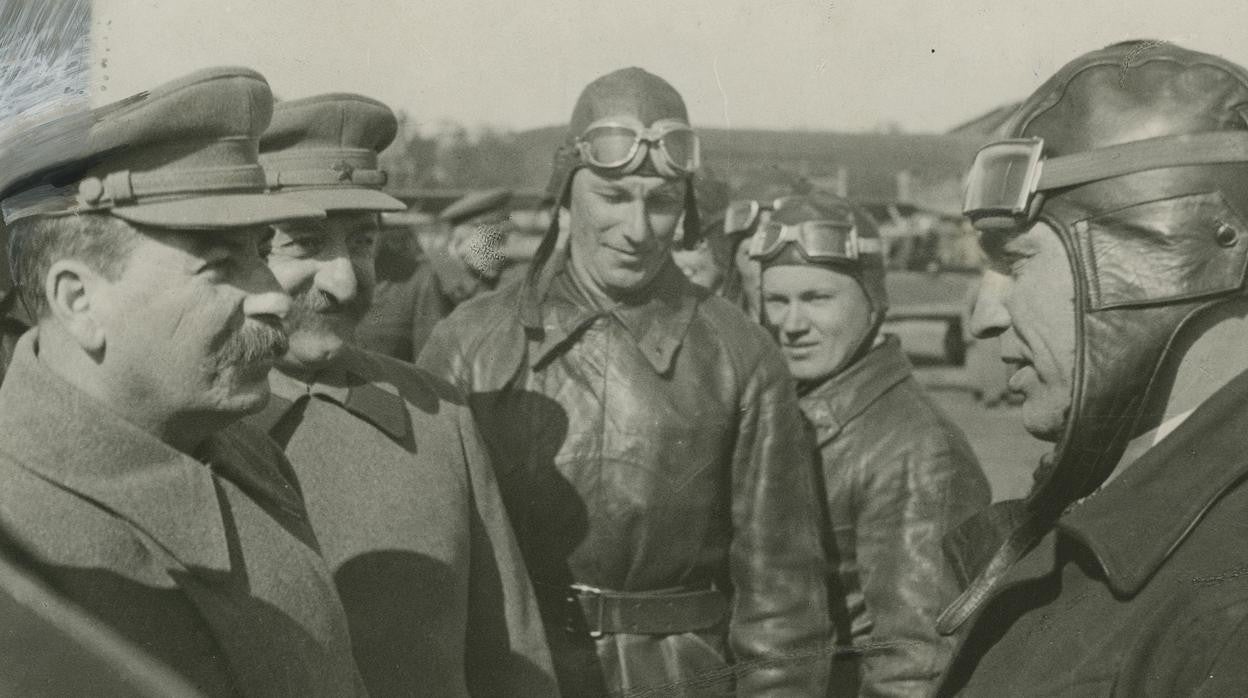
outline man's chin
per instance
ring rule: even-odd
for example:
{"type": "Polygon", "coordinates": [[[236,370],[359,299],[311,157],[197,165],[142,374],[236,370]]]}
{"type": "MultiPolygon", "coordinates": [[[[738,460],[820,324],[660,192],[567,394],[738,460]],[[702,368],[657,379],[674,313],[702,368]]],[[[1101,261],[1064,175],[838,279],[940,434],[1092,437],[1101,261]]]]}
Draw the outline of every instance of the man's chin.
{"type": "Polygon", "coordinates": [[[341,336],[333,334],[320,334],[313,336],[307,336],[297,332],[290,337],[289,351],[277,361],[277,368],[288,371],[302,371],[318,369],[334,363],[344,353],[349,341],[341,336]]]}
{"type": "Polygon", "coordinates": [[[1068,409],[1043,408],[1037,405],[1028,405],[1026,399],[1021,407],[1023,425],[1027,432],[1038,440],[1055,443],[1060,439],[1064,430],[1068,409]]]}

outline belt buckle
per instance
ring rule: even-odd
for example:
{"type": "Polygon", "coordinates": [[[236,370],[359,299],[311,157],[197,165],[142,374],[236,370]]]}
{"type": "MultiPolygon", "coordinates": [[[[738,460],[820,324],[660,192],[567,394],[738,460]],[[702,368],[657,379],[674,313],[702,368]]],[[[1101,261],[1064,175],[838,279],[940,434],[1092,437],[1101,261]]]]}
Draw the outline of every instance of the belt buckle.
{"type": "Polygon", "coordinates": [[[588,635],[592,639],[598,640],[606,634],[602,631],[604,616],[603,589],[589,585],[578,583],[570,584],[570,588],[574,593],[569,595],[569,602],[577,607],[577,610],[584,611],[580,604],[580,599],[586,597],[592,598],[596,618],[592,619],[586,617],[588,635]]]}

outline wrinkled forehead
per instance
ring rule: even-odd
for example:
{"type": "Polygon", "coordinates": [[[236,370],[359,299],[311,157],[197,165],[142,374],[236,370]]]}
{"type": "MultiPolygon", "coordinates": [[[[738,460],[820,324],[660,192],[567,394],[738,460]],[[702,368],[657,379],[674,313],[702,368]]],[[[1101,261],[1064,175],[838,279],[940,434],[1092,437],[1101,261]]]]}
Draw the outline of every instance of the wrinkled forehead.
{"type": "MultiPolygon", "coordinates": [[[[1011,264],[1019,259],[1033,256],[1043,251],[1054,252],[1060,250],[1062,259],[1066,257],[1065,246],[1058,231],[1048,221],[1040,220],[1026,227],[1001,229],[978,232],[979,245],[987,260],[989,267],[1000,273],[1009,274],[1011,264]]],[[[1056,255],[1049,258],[1056,259],[1056,255]]]]}
{"type": "Polygon", "coordinates": [[[667,178],[655,175],[631,174],[623,175],[611,172],[601,172],[587,167],[578,169],[574,176],[574,188],[590,189],[597,192],[627,194],[642,198],[656,194],[678,194],[684,191],[685,181],[683,177],[667,178]]]}

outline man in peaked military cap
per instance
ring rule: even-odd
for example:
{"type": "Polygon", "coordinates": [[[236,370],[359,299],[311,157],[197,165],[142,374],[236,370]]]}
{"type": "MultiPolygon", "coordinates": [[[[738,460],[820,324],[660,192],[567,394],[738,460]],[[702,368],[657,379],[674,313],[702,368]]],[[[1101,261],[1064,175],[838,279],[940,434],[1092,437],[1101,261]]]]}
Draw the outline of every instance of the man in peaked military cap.
{"type": "Polygon", "coordinates": [[[1248,71],[1223,59],[1162,42],[1127,42],[1077,57],[1038,89],[1005,124],[1006,139],[982,148],[970,173],[964,211],[980,232],[980,242],[1001,279],[981,291],[971,329],[982,337],[1000,336],[1011,387],[1025,395],[1020,415],[1031,434],[1056,443],[1026,500],[991,518],[1011,522],[1002,544],[958,556],[977,578],[939,620],[945,632],[959,631],[960,641],[940,693],[982,696],[1242,696],[1248,683],[1248,535],[1248,463],[1243,454],[1248,421],[1248,151],[1248,71]]]}
{"type": "Polygon", "coordinates": [[[766,332],[725,301],[690,283],[670,256],[677,228],[684,219],[684,244],[696,245],[699,229],[691,179],[698,165],[698,145],[681,96],[665,81],[636,67],[599,77],[586,88],[574,109],[568,139],[559,150],[551,195],[568,212],[571,230],[560,237],[557,212],[527,278],[464,304],[437,328],[419,360],[466,391],[497,468],[505,500],[538,593],[562,691],[577,696],[643,692],[688,694],[821,695],[826,680],[829,646],[823,557],[817,526],[819,505],[811,454],[803,446],[802,420],[783,358],[766,332]]]}
{"type": "Polygon", "coordinates": [[[502,250],[510,223],[507,207],[513,197],[510,190],[498,188],[468,193],[439,213],[439,220],[447,227],[442,236],[422,252],[421,259],[400,254],[398,258],[378,258],[374,304],[358,329],[359,346],[411,362],[419,354],[435,325],[461,303],[496,286],[506,261],[502,250]]]}
{"type": "Polygon", "coordinates": [[[204,695],[357,695],[364,690],[352,658],[346,619],[284,460],[269,440],[236,420],[263,407],[269,396],[267,373],[287,346],[280,322],[290,302],[260,258],[259,247],[271,223],[324,216],[314,208],[269,196],[257,156],[258,139],[271,117],[271,93],[262,76],[246,69],[208,69],[92,112],[25,131],[4,159],[13,164],[0,188],[16,281],[36,328],[21,337],[0,395],[0,523],[32,575],[179,673],[204,695]]]}
{"type": "Polygon", "coordinates": [[[295,470],[315,530],[346,608],[357,659],[371,695],[546,696],[556,692],[549,655],[532,592],[491,468],[464,400],[443,382],[408,364],[352,347],[352,333],[369,305],[381,212],[403,209],[405,205],[379,191],[386,178],[377,168],[377,154],[396,136],[396,118],[386,105],[358,95],[332,94],[279,103],[261,143],[261,159],[277,198],[316,206],[328,212],[327,220],[278,223],[268,256],[269,266],[294,300],[287,322],[291,346],[271,378],[275,399],[254,421],[283,446],[295,470]]]}

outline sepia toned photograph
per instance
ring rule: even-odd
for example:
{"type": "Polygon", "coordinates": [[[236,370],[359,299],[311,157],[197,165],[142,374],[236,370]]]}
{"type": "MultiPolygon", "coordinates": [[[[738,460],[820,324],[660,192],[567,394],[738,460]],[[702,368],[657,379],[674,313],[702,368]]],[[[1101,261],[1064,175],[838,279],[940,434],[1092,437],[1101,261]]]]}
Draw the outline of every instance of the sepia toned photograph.
{"type": "Polygon", "coordinates": [[[549,0],[525,5],[494,0],[0,0],[0,696],[546,698],[1248,696],[1248,38],[1248,4],[1238,0],[879,1],[851,0],[549,0]]]}

